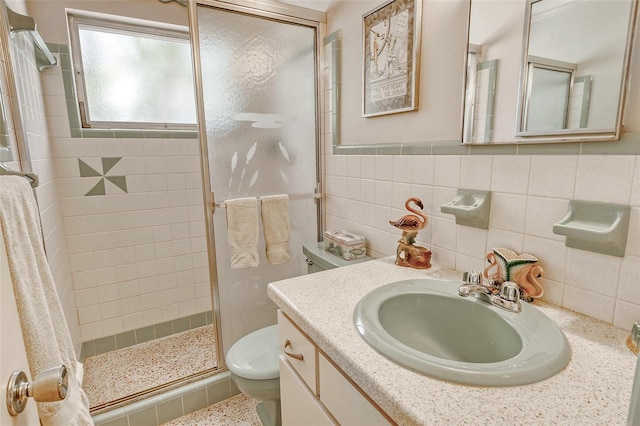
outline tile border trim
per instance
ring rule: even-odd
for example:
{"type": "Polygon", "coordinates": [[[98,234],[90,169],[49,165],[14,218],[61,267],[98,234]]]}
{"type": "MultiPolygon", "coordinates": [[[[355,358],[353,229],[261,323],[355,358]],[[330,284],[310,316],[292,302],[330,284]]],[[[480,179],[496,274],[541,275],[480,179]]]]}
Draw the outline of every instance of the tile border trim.
{"type": "Polygon", "coordinates": [[[88,341],[82,343],[81,353],[79,359],[82,363],[88,357],[97,355],[118,349],[129,347],[139,343],[142,343],[190,330],[203,326],[213,324],[213,316],[212,311],[207,311],[188,316],[116,334],[88,341]]]}

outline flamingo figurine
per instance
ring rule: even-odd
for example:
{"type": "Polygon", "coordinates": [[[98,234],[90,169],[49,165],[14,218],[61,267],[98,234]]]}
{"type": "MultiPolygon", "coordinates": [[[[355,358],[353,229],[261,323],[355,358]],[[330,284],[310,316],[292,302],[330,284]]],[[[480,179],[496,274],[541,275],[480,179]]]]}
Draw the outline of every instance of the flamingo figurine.
{"type": "Polygon", "coordinates": [[[431,251],[425,247],[422,247],[415,244],[415,239],[419,231],[427,225],[428,221],[427,216],[410,205],[412,203],[422,210],[424,206],[421,200],[412,196],[405,203],[405,208],[412,213],[404,216],[396,221],[389,221],[390,224],[403,231],[396,253],[396,265],[421,269],[426,269],[431,267],[430,258],[431,260],[431,251]]]}
{"type": "Polygon", "coordinates": [[[424,207],[422,201],[414,197],[410,197],[405,203],[405,208],[413,214],[406,215],[395,221],[389,221],[390,224],[402,230],[404,236],[404,233],[413,232],[418,232],[426,226],[428,222],[426,215],[410,206],[411,201],[422,210],[424,207]]]}

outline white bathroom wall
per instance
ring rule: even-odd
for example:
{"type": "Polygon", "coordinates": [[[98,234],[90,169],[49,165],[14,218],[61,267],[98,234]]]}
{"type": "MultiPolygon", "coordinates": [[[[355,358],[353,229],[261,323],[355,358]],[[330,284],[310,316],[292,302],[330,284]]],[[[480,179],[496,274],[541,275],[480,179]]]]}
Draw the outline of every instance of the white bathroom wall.
{"type": "MultiPolygon", "coordinates": [[[[77,353],[79,353],[82,340],[76,313],[76,306],[68,260],[57,178],[53,167],[50,140],[44,108],[42,89],[35,61],[33,42],[24,32],[12,36],[12,57],[23,125],[26,131],[26,137],[33,170],[39,176],[40,184],[36,192],[41,218],[45,245],[51,271],[55,280],[59,296],[77,353]]],[[[25,13],[25,1],[9,1],[9,6],[18,12],[25,13]]],[[[9,37],[8,33],[1,36],[9,37]]],[[[7,118],[12,119],[10,113],[7,118]]]]}
{"type": "MultiPolygon", "coordinates": [[[[404,215],[404,201],[411,196],[422,198],[430,221],[428,227],[419,234],[418,241],[432,249],[434,262],[462,271],[485,268],[485,254],[496,246],[533,254],[541,259],[544,273],[545,300],[625,328],[640,318],[640,289],[636,277],[640,267],[640,161],[638,155],[550,155],[563,152],[563,145],[547,145],[542,155],[482,155],[482,146],[472,155],[332,155],[332,128],[328,126],[325,133],[327,213],[326,229],[347,229],[364,235],[368,240],[370,254],[377,257],[395,255],[399,231],[387,223],[404,215]],[[570,198],[629,204],[632,208],[627,250],[623,258],[566,248],[563,237],[552,233],[552,226],[565,216],[570,198]],[[440,205],[452,200],[459,187],[491,190],[493,194],[489,230],[483,230],[455,224],[453,216],[440,213],[440,205]]],[[[394,132],[376,140],[348,139],[348,135],[356,134],[375,121],[377,126],[392,125],[392,117],[351,120],[346,117],[360,112],[352,109],[342,116],[343,144],[415,141],[414,131],[419,128],[425,141],[442,139],[441,132],[413,113],[405,113],[403,126],[393,125],[394,132]]],[[[328,33],[341,29],[344,38],[361,36],[345,26],[360,26],[362,11],[373,8],[376,2],[368,1],[356,8],[353,2],[339,3],[328,11],[328,33]]],[[[638,104],[639,76],[634,75],[625,113],[625,138],[638,140],[640,109],[638,104]]],[[[442,54],[439,49],[464,53],[464,43],[449,43],[448,32],[441,32],[430,50],[422,51],[423,66],[442,54]]],[[[461,58],[458,67],[448,68],[448,75],[437,74],[438,82],[457,99],[463,63],[461,58]]],[[[460,31],[457,13],[437,15],[424,12],[423,29],[435,22],[454,31],[460,31]]],[[[345,60],[348,48],[343,49],[342,76],[361,75],[360,61],[345,60]]],[[[442,120],[442,126],[448,128],[458,124],[459,111],[450,110],[442,120]]],[[[640,70],[639,56],[636,51],[631,71],[640,70]]],[[[436,74],[426,74],[421,87],[431,87],[424,81],[436,78],[436,74]]],[[[451,102],[440,95],[435,101],[451,102]]],[[[326,80],[332,63],[324,70],[326,80]]],[[[497,105],[497,116],[505,112],[497,105]]],[[[424,114],[436,114],[427,110],[424,114]]]]}

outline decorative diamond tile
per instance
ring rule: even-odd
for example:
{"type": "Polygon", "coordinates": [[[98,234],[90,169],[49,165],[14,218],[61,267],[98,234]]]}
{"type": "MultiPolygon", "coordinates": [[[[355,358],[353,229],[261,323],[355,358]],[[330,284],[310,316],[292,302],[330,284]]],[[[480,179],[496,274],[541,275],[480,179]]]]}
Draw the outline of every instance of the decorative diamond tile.
{"type": "Polygon", "coordinates": [[[103,172],[106,175],[122,158],[123,157],[116,158],[112,158],[108,157],[106,158],[102,158],[103,172]]]}
{"type": "Polygon", "coordinates": [[[124,192],[127,193],[127,189],[126,178],[125,176],[105,176],[106,179],[115,185],[119,188],[124,192]]]}
{"type": "Polygon", "coordinates": [[[78,159],[80,174],[81,177],[101,177],[102,175],[101,173],[97,171],[92,167],[87,164],[87,163],[80,159],[78,159]]]}
{"type": "Polygon", "coordinates": [[[96,167],[90,166],[86,160],[78,159],[79,168],[81,177],[93,178],[97,177],[101,178],[84,196],[107,195],[107,189],[105,185],[105,178],[110,184],[114,184],[112,187],[117,193],[119,189],[125,193],[128,193],[126,180],[126,176],[106,176],[107,173],[112,170],[115,165],[123,158],[121,157],[103,157],[101,160],[102,172],[96,170],[100,166],[96,167]]]}
{"type": "Polygon", "coordinates": [[[84,195],[86,196],[105,195],[106,195],[106,192],[104,178],[101,178],[97,184],[88,192],[84,195]]]}

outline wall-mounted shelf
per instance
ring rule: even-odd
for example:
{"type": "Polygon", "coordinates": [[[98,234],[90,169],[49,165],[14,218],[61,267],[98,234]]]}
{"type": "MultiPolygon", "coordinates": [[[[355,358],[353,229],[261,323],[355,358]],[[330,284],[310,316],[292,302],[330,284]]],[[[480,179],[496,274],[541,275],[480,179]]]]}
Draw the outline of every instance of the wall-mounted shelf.
{"type": "Polygon", "coordinates": [[[458,189],[457,194],[455,199],[448,203],[441,205],[441,212],[451,214],[456,217],[456,224],[464,225],[484,229],[488,229],[489,224],[491,201],[491,192],[482,190],[458,189]]]}
{"type": "Polygon", "coordinates": [[[627,205],[577,200],[570,200],[568,215],[553,226],[553,233],[567,236],[565,246],[614,256],[623,257],[626,249],[631,208],[627,205]]]}
{"type": "Polygon", "coordinates": [[[20,14],[6,7],[11,34],[12,33],[23,31],[28,32],[33,40],[36,50],[36,64],[40,72],[47,68],[57,65],[57,61],[38,32],[35,21],[32,17],[20,14]]]}

